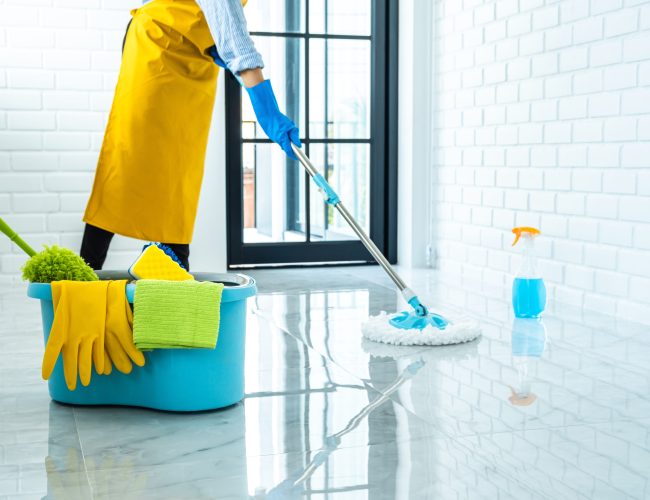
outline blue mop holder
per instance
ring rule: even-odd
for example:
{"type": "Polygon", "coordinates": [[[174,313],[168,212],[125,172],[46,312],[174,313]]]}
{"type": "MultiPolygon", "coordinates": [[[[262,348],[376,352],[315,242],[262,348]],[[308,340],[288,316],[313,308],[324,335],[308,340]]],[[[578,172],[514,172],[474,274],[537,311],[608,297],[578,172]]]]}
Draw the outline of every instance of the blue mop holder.
{"type": "Polygon", "coordinates": [[[316,172],[317,173],[312,174],[312,179],[322,192],[325,199],[326,203],[332,206],[336,206],[340,203],[340,199],[338,195],[326,180],[320,173],[316,172]]]}
{"type": "MultiPolygon", "coordinates": [[[[220,312],[220,324],[216,349],[158,349],[144,353],[146,361],[143,367],[133,366],[132,372],[127,375],[120,373],[115,367],[110,375],[98,375],[94,370],[90,386],[84,387],[79,381],[75,391],[68,390],[64,377],[62,358],[58,359],[48,383],[50,397],[57,402],[75,405],[119,405],[141,407],[167,411],[186,412],[210,410],[231,406],[243,399],[246,319],[246,300],[256,294],[255,280],[247,276],[231,274],[193,273],[196,280],[224,283],[220,312]]],[[[46,344],[54,317],[50,284],[31,283],[28,288],[27,296],[40,300],[44,338],[46,344]]],[[[100,279],[128,279],[127,273],[99,271],[100,279]]],[[[126,291],[129,302],[133,303],[135,284],[129,284],[126,291]]]]}

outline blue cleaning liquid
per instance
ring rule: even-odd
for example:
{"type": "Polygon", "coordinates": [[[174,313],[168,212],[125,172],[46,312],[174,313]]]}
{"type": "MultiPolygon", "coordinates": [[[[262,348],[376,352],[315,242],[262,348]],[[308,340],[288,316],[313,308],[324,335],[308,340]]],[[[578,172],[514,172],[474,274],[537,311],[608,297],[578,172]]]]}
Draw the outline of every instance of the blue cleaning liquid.
{"type": "Polygon", "coordinates": [[[515,278],[513,285],[513,304],[515,316],[519,318],[537,318],[544,311],[546,303],[546,289],[543,280],[539,278],[530,279],[526,278],[515,278]]]}

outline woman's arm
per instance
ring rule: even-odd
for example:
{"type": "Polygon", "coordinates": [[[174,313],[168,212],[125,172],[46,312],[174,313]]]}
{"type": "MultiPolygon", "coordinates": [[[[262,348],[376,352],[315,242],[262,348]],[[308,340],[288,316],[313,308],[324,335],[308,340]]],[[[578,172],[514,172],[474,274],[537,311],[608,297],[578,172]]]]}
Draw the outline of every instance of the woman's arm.
{"type": "Polygon", "coordinates": [[[257,51],[249,34],[241,0],[195,0],[203,12],[217,49],[218,54],[231,72],[238,75],[247,70],[260,69],[264,67],[262,57],[257,51]]]}
{"type": "Polygon", "coordinates": [[[264,81],[263,71],[259,68],[258,68],[241,71],[239,75],[243,83],[246,88],[250,88],[255,86],[264,81]]]}
{"type": "Polygon", "coordinates": [[[270,139],[280,145],[289,157],[297,159],[292,149],[292,144],[301,146],[298,128],[291,120],[280,111],[270,81],[265,79],[262,72],[263,62],[250,37],[240,0],[195,0],[203,12],[215,42],[216,54],[211,54],[220,65],[224,64],[230,71],[238,76],[248,93],[259,124],[270,139]]]}

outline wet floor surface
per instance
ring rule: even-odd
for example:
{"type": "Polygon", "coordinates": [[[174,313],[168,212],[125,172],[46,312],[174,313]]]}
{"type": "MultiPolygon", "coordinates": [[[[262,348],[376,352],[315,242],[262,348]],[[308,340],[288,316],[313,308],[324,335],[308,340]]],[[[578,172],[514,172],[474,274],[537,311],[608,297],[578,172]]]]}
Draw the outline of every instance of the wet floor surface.
{"type": "Polygon", "coordinates": [[[505,290],[473,284],[442,285],[431,271],[405,271],[405,277],[438,311],[454,316],[462,313],[481,320],[482,337],[467,344],[439,347],[396,347],[364,341],[359,330],[367,315],[404,308],[398,296],[378,267],[344,267],[340,268],[253,271],[260,293],[250,302],[247,322],[246,397],[240,404],[224,410],[193,414],[177,414],[122,407],[80,408],[52,403],[40,374],[43,345],[38,302],[26,298],[23,285],[0,289],[0,498],[106,499],[177,498],[449,499],[478,498],[567,498],[650,498],[650,328],[553,303],[542,321],[513,320],[505,290]]]}

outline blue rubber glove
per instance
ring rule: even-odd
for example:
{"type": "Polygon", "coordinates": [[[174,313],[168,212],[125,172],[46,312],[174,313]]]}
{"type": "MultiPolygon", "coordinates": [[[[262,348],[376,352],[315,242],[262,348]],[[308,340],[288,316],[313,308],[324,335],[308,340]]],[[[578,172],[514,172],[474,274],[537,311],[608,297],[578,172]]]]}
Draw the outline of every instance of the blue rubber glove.
{"type": "Polygon", "coordinates": [[[218,53],[217,48],[216,50],[216,45],[214,45],[208,49],[208,53],[213,59],[215,63],[219,66],[224,69],[228,69],[226,64],[218,53]]]}
{"type": "Polygon", "coordinates": [[[290,158],[298,160],[291,147],[291,142],[301,148],[301,142],[299,138],[299,131],[295,123],[282,113],[280,111],[271,85],[270,80],[265,80],[257,85],[247,89],[252,105],[258,121],[264,131],[271,140],[279,145],[290,158]]]}

